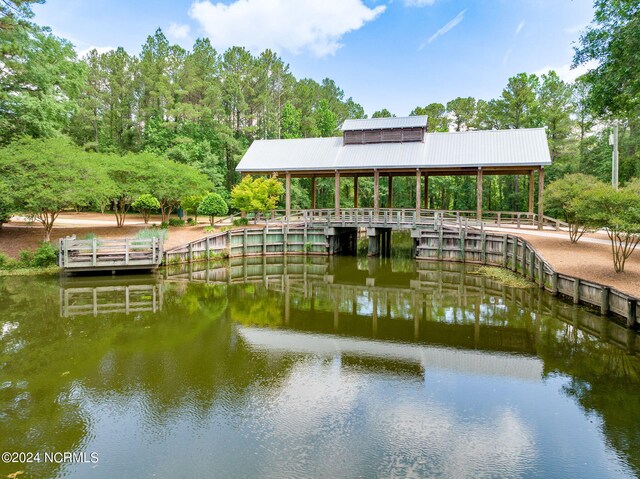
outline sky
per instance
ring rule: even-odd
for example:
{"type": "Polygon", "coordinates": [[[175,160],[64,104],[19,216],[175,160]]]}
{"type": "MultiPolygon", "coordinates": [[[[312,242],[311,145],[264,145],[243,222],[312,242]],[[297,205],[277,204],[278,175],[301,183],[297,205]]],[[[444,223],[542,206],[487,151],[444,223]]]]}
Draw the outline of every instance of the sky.
{"type": "Polygon", "coordinates": [[[565,81],[571,81],[588,67],[570,70],[574,44],[593,17],[593,0],[212,0],[47,0],[45,4],[34,6],[35,22],[52,28],[53,33],[72,42],[81,55],[94,47],[101,51],[121,46],[134,55],[139,52],[148,35],[161,27],[170,41],[189,49],[197,37],[208,37],[220,53],[232,45],[244,46],[256,54],[269,47],[280,55],[297,78],[332,79],[370,114],[385,107],[398,116],[406,116],[416,107],[435,102],[445,103],[458,96],[490,99],[499,96],[509,77],[521,72],[542,74],[553,68],[565,81]]]}

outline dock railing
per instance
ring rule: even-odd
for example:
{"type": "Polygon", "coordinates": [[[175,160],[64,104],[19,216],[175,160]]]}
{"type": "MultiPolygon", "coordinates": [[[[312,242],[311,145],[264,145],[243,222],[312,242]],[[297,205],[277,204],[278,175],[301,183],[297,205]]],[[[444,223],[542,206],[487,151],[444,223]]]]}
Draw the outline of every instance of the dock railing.
{"type": "Polygon", "coordinates": [[[115,239],[104,239],[96,238],[80,240],[73,236],[60,239],[59,265],[62,269],[71,271],[76,270],[93,270],[110,269],[114,270],[125,269],[152,269],[161,264],[163,257],[163,241],[157,237],[140,239],[135,238],[115,239]]]}

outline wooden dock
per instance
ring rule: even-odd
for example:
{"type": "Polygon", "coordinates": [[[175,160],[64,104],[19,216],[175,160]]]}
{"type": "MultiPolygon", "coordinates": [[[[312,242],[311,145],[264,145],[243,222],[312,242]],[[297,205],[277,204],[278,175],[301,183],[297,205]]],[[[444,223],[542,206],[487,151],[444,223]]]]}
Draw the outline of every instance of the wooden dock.
{"type": "Polygon", "coordinates": [[[131,238],[112,240],[107,240],[95,238],[86,240],[78,240],[74,235],[60,240],[59,266],[67,273],[105,271],[115,272],[129,270],[154,270],[161,264],[163,257],[163,241],[157,238],[139,239],[131,238]]]}

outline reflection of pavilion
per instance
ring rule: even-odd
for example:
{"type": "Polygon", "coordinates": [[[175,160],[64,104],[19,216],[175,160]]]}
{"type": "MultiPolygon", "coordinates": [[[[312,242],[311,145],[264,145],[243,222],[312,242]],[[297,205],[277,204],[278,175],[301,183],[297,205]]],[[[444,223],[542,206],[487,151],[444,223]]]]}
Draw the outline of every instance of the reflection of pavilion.
{"type": "Polygon", "coordinates": [[[162,283],[156,282],[155,278],[145,277],[138,280],[133,279],[125,280],[118,278],[99,279],[93,278],[89,281],[81,278],[66,278],[60,289],[60,316],[69,317],[87,315],[124,314],[128,315],[133,313],[148,312],[154,313],[162,309],[163,297],[162,283]]]}
{"type": "Polygon", "coordinates": [[[181,265],[169,268],[165,277],[170,281],[206,282],[216,284],[253,284],[282,296],[281,328],[299,331],[382,340],[409,342],[478,350],[535,355],[541,332],[541,317],[550,316],[559,319],[577,330],[582,330],[629,351],[636,350],[637,335],[611,322],[589,313],[584,308],[566,304],[536,288],[522,289],[510,288],[485,277],[466,273],[463,265],[451,263],[413,262],[401,264],[379,258],[358,260],[358,270],[354,271],[352,259],[289,256],[285,257],[232,258],[226,266],[201,263],[181,265]]]}

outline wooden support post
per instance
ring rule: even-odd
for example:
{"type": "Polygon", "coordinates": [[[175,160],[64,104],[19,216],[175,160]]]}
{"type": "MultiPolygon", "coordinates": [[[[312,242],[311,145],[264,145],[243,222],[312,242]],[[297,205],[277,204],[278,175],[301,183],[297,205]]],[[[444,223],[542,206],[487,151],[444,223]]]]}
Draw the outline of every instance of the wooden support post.
{"type": "Polygon", "coordinates": [[[580,296],[580,279],[578,278],[574,278],[573,297],[573,303],[575,304],[579,304],[580,296]]]}
{"type": "Polygon", "coordinates": [[[503,238],[502,249],[502,266],[505,268],[509,267],[508,266],[508,236],[504,234],[503,238]]]}
{"type": "Polygon", "coordinates": [[[354,178],[354,208],[358,208],[358,175],[355,175],[354,178]]]}
{"type": "Polygon", "coordinates": [[[477,219],[482,221],[482,209],[483,187],[483,173],[482,168],[478,168],[477,175],[477,219]]]}
{"type": "Polygon", "coordinates": [[[340,208],[340,172],[336,170],[335,173],[335,190],[334,194],[335,210],[336,214],[339,214],[340,208]]]}
{"type": "Polygon", "coordinates": [[[285,201],[285,214],[287,219],[289,219],[291,212],[291,173],[286,171],[285,192],[286,196],[285,201]]]}
{"type": "Polygon", "coordinates": [[[95,266],[96,266],[97,262],[97,238],[93,238],[92,243],[92,265],[95,266]]]}
{"type": "Polygon", "coordinates": [[[486,234],[483,230],[483,232],[481,232],[481,261],[483,265],[486,264],[486,234]]]}
{"type": "Polygon", "coordinates": [[[424,178],[425,178],[424,185],[424,207],[425,209],[429,209],[429,175],[425,173],[424,178]]]}
{"type": "Polygon", "coordinates": [[[610,288],[608,287],[602,287],[601,294],[600,314],[604,316],[608,315],[609,311],[609,298],[610,288]]]}
{"type": "Polygon", "coordinates": [[[636,322],[637,311],[636,310],[636,300],[632,299],[628,299],[627,310],[627,327],[629,328],[633,328],[636,322]]]}
{"type": "Polygon", "coordinates": [[[379,208],[379,172],[378,170],[374,170],[374,211],[377,212],[379,208]]]}
{"type": "Polygon", "coordinates": [[[558,294],[558,273],[554,271],[552,274],[551,283],[551,292],[553,296],[557,296],[558,294]]]}
{"type": "Polygon", "coordinates": [[[529,176],[529,187],[528,208],[528,212],[532,214],[534,213],[534,187],[535,183],[534,176],[534,170],[531,170],[529,176]]]}
{"type": "Polygon", "coordinates": [[[315,176],[311,176],[311,207],[312,209],[316,209],[316,180],[315,176]]]}
{"type": "Polygon", "coordinates": [[[388,176],[388,202],[387,206],[388,208],[392,208],[393,200],[393,177],[390,173],[388,176]]]}
{"type": "Polygon", "coordinates": [[[513,239],[513,249],[512,253],[513,261],[513,266],[512,270],[517,273],[517,264],[518,258],[517,254],[518,244],[518,238],[516,237],[512,237],[513,239]]]}
{"type": "Polygon", "coordinates": [[[129,265],[129,238],[125,239],[125,265],[129,265]]]}
{"type": "Polygon", "coordinates": [[[539,287],[544,290],[545,284],[545,276],[544,263],[540,258],[539,263],[539,287]]]}
{"type": "Polygon", "coordinates": [[[538,186],[538,228],[540,231],[543,227],[544,213],[543,199],[544,187],[544,169],[542,166],[539,171],[538,186]]]}
{"type": "Polygon", "coordinates": [[[535,283],[535,251],[531,250],[530,253],[529,264],[530,262],[530,270],[529,272],[531,281],[535,283]]]}
{"type": "Polygon", "coordinates": [[[416,220],[420,217],[421,211],[421,203],[422,199],[421,186],[421,170],[417,168],[416,173],[416,220]]]}

